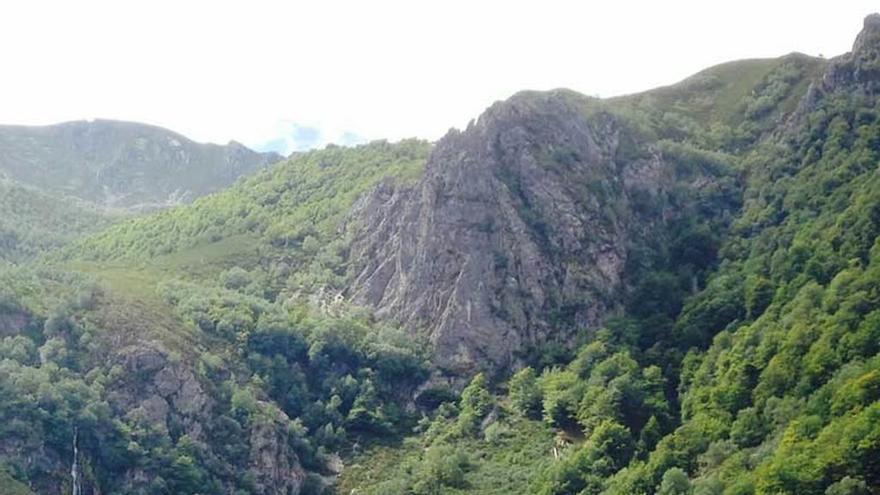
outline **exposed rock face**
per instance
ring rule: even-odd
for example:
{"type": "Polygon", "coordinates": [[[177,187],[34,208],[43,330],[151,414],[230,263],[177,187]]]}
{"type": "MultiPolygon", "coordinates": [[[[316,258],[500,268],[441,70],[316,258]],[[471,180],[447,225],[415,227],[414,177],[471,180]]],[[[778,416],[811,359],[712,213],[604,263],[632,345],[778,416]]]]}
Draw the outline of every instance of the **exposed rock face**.
{"type": "MultiPolygon", "coordinates": [[[[111,406],[121,411],[129,411],[128,416],[136,421],[145,421],[158,430],[168,432],[172,426],[183,431],[192,441],[209,450],[219,447],[207,432],[214,410],[214,401],[187,362],[172,359],[160,345],[140,343],[121,350],[115,357],[129,379],[122,382],[112,394],[111,406]]],[[[300,493],[306,474],[292,448],[288,426],[290,419],[280,410],[272,408],[277,416],[249,424],[244,433],[249,441],[249,461],[245,469],[255,480],[256,494],[295,494],[300,493]]],[[[152,479],[148,473],[138,470],[125,474],[128,487],[133,492],[148,486],[152,479]]],[[[244,472],[235,472],[234,476],[242,476],[244,472]]]]}
{"type": "Polygon", "coordinates": [[[360,220],[351,251],[352,284],[349,291],[353,301],[376,308],[378,315],[396,320],[415,330],[425,330],[435,348],[437,366],[455,375],[481,368],[500,371],[516,364],[522,350],[550,340],[568,340],[576,330],[596,326],[614,309],[615,294],[622,290],[627,250],[634,238],[664,219],[664,211],[640,212],[637,202],[659,202],[673,175],[658,151],[616,117],[600,110],[595,102],[567,91],[536,94],[527,92],[493,106],[464,132],[452,131],[438,143],[428,163],[424,177],[416,185],[402,186],[385,183],[360,202],[354,213],[360,220]]]}
{"type": "Polygon", "coordinates": [[[290,420],[279,410],[275,411],[280,417],[273,423],[261,423],[254,426],[250,433],[250,470],[253,474],[259,493],[272,494],[299,494],[306,478],[306,474],[291,447],[289,439],[286,435],[283,427],[278,427],[290,420]]]}
{"type": "MultiPolygon", "coordinates": [[[[113,332],[93,342],[94,361],[91,369],[108,375],[100,389],[109,411],[121,422],[178,441],[184,434],[202,454],[213,459],[213,468],[226,477],[219,480],[224,490],[233,493],[236,480],[246,475],[254,480],[254,493],[295,495],[301,492],[306,473],[293,446],[294,433],[289,430],[290,418],[277,408],[267,408],[274,415],[233,427],[241,436],[245,449],[240,459],[233,463],[223,453],[228,446],[218,438],[219,425],[229,425],[216,420],[224,412],[217,399],[216,383],[196,370],[197,358],[191,355],[184,357],[145,332],[128,332],[115,327],[113,332]]],[[[32,488],[36,493],[50,495],[70,494],[72,449],[60,450],[41,435],[22,435],[15,440],[0,442],[0,465],[11,459],[20,467],[30,472],[39,473],[32,488]]],[[[114,474],[115,493],[153,493],[164,481],[158,480],[156,465],[121,466],[114,474]]],[[[42,320],[7,302],[0,301],[0,330],[7,331],[14,326],[22,328],[41,324],[42,320]]],[[[84,466],[93,466],[108,462],[93,440],[82,440],[77,460],[84,466]]],[[[83,495],[98,495],[107,491],[88,468],[82,472],[81,487],[83,495]]],[[[113,439],[113,433],[107,430],[98,432],[99,438],[113,439]]]]}
{"type": "Polygon", "coordinates": [[[814,108],[816,104],[822,97],[839,89],[843,89],[852,94],[875,95],[880,93],[880,14],[871,14],[865,18],[863,29],[856,38],[851,52],[832,59],[822,79],[812,85],[799,110],[799,114],[804,115],[814,108]]]}
{"type": "Polygon", "coordinates": [[[64,194],[107,207],[123,209],[150,209],[185,202],[230,185],[239,177],[250,174],[282,158],[274,153],[257,153],[236,142],[225,145],[199,144],[171,131],[143,124],[103,120],[81,121],[41,127],[15,126],[0,126],[0,174],[18,182],[58,194],[64,194]]]}

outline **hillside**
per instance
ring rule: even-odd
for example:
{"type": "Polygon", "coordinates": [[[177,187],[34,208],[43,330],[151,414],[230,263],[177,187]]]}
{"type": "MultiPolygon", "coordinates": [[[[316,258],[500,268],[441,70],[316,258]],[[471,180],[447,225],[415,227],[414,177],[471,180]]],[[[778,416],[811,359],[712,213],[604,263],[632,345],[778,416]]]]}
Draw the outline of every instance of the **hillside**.
{"type": "MultiPolygon", "coordinates": [[[[412,173],[413,180],[398,184],[383,182],[369,193],[366,186],[342,195],[331,188],[361,179],[322,173],[320,189],[292,186],[296,180],[279,171],[185,209],[129,222],[87,241],[70,255],[98,261],[143,259],[209,245],[230,237],[246,235],[260,248],[260,259],[251,259],[249,268],[278,286],[338,292],[358,305],[374,308],[379,316],[430,338],[435,351],[434,363],[445,376],[466,376],[480,369],[502,374],[537,359],[543,347],[571,348],[579,328],[594,327],[626,305],[626,297],[654,265],[676,263],[665,251],[671,246],[692,241],[708,243],[691,249],[704,251],[682,277],[702,282],[726,225],[741,201],[739,162],[744,152],[755,146],[791,112],[824,62],[797,55],[773,60],[739,61],[737,72],[721,65],[674,86],[616,100],[600,101],[563,90],[546,93],[524,92],[493,106],[470,127],[442,138],[425,157],[425,174],[412,173]],[[723,120],[697,121],[704,103],[732,99],[723,120]],[[277,277],[270,267],[310,266],[277,277]],[[321,211],[331,195],[338,207],[330,218],[321,211]],[[736,78],[742,72],[753,74],[746,84],[736,78]],[[317,195],[315,205],[301,191],[317,195]],[[758,100],[767,108],[754,114],[758,100]],[[641,259],[635,253],[653,253],[641,259]]],[[[338,150],[309,155],[318,166],[336,163],[338,150]]],[[[367,170],[373,183],[384,174],[397,173],[379,161],[367,170]]]]}
{"type": "MultiPolygon", "coordinates": [[[[800,55],[725,63],[665,88],[603,101],[566,90],[519,93],[490,107],[464,130],[452,130],[437,143],[409,140],[304,152],[189,204],[127,219],[24,264],[0,267],[0,476],[14,478],[15,490],[47,493],[453,494],[880,494],[880,175],[880,15],[869,16],[850,53],[827,61],[800,55]]],[[[42,215],[34,204],[17,215],[42,215]]],[[[66,179],[46,188],[70,188],[66,179]]]]}
{"type": "Polygon", "coordinates": [[[102,230],[121,217],[119,213],[107,212],[89,203],[51,194],[7,180],[0,179],[0,261],[20,261],[64,245],[78,237],[102,230]]]}
{"type": "Polygon", "coordinates": [[[382,179],[408,180],[422,168],[429,144],[410,140],[395,145],[379,142],[351,149],[335,148],[301,155],[238,184],[234,189],[201,199],[191,207],[171,208],[147,218],[128,220],[82,244],[75,243],[63,251],[69,259],[50,268],[33,264],[0,270],[0,334],[3,338],[0,414],[17,426],[4,431],[0,462],[40,493],[63,493],[69,468],[63,462],[75,441],[83,453],[83,490],[116,493],[217,493],[231,489],[254,493],[310,493],[323,485],[321,476],[331,477],[332,453],[345,443],[377,435],[398,434],[415,420],[402,406],[426,373],[421,346],[395,329],[375,322],[368,314],[307,291],[333,280],[338,269],[336,226],[359,196],[382,179]],[[307,252],[264,263],[267,252],[282,253],[300,245],[307,252]],[[175,225],[172,231],[150,232],[149,222],[175,225]],[[51,396],[45,402],[30,399],[39,388],[51,396]],[[206,219],[215,228],[202,230],[206,219]]]}
{"type": "Polygon", "coordinates": [[[610,318],[564,367],[520,370],[495,397],[477,377],[463,393],[458,408],[439,413],[413,441],[419,448],[398,450],[390,457],[366,453],[342,484],[361,487],[365,493],[530,493],[799,494],[878,493],[880,449],[878,367],[878,226],[877,168],[880,131],[877,118],[880,41],[880,15],[867,18],[852,53],[831,61],[821,79],[814,80],[782,127],[742,156],[743,206],[720,245],[718,264],[702,289],[686,298],[682,308],[675,294],[685,290],[669,274],[655,273],[645,293],[638,290],[624,317],[610,318]],[[554,442],[545,441],[545,453],[562,451],[557,460],[528,464],[527,484],[495,478],[499,461],[522,476],[513,449],[536,419],[560,431],[554,442]],[[657,310],[670,307],[674,320],[665,322],[657,310]],[[433,452],[445,450],[449,462],[433,458],[433,452]],[[379,479],[361,473],[384,473],[379,479]]]}
{"type": "Polygon", "coordinates": [[[0,126],[0,174],[18,182],[50,193],[71,196],[105,208],[142,210],[184,203],[232,184],[239,177],[251,174],[282,158],[278,155],[257,153],[233,141],[225,146],[196,143],[180,135],[162,128],[142,124],[105,120],[71,122],[48,126],[0,126]]]}

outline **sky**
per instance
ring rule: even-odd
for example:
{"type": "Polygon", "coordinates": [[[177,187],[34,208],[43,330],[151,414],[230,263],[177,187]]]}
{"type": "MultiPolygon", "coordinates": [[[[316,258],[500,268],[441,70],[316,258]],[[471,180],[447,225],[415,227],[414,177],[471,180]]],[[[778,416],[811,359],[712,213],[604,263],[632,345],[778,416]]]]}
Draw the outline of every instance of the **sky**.
{"type": "Polygon", "coordinates": [[[866,14],[880,10],[880,2],[861,0],[818,1],[760,0],[717,1],[543,0],[533,2],[473,0],[280,1],[92,0],[65,1],[13,0],[0,3],[0,123],[35,125],[96,118],[139,121],[169,128],[198,141],[224,143],[234,139],[252,147],[287,152],[332,144],[353,144],[374,139],[439,138],[452,127],[463,127],[492,103],[525,89],[569,88],[590,95],[605,97],[641,91],[673,83],[711,65],[735,59],[778,56],[795,51],[829,57],[848,52],[866,14]]]}

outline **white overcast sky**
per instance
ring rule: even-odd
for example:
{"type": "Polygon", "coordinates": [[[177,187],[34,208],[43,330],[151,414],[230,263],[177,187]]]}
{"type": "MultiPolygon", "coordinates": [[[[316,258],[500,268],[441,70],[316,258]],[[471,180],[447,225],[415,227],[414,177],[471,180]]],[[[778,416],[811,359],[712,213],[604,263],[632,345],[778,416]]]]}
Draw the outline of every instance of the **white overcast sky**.
{"type": "Polygon", "coordinates": [[[0,8],[0,124],[44,124],[88,118],[108,118],[146,122],[167,127],[197,140],[224,143],[232,138],[257,148],[273,141],[285,150],[362,139],[417,137],[437,139],[451,127],[461,127],[492,103],[521,90],[566,87],[591,95],[613,96],[673,83],[705,67],[731,59],[778,56],[794,51],[834,57],[849,50],[866,14],[880,9],[878,0],[796,1],[779,0],[697,1],[457,1],[209,1],[1,1],[0,8]]]}

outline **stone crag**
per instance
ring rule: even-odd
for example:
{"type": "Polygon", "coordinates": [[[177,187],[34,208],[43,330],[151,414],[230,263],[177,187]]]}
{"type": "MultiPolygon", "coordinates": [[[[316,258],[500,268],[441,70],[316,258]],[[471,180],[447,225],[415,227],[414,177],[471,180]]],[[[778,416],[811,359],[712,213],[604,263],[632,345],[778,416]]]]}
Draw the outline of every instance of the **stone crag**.
{"type": "Polygon", "coordinates": [[[463,132],[453,130],[436,145],[422,179],[414,185],[383,184],[358,204],[353,215],[358,219],[351,251],[351,298],[357,303],[376,308],[379,315],[426,333],[434,347],[437,367],[456,376],[480,369],[499,371],[518,365],[525,350],[552,341],[569,341],[576,331],[595,327],[618,308],[617,296],[624,288],[628,247],[673,215],[664,204],[675,173],[658,148],[624,120],[602,109],[597,101],[566,91],[545,93],[523,93],[496,104],[463,132]]]}

